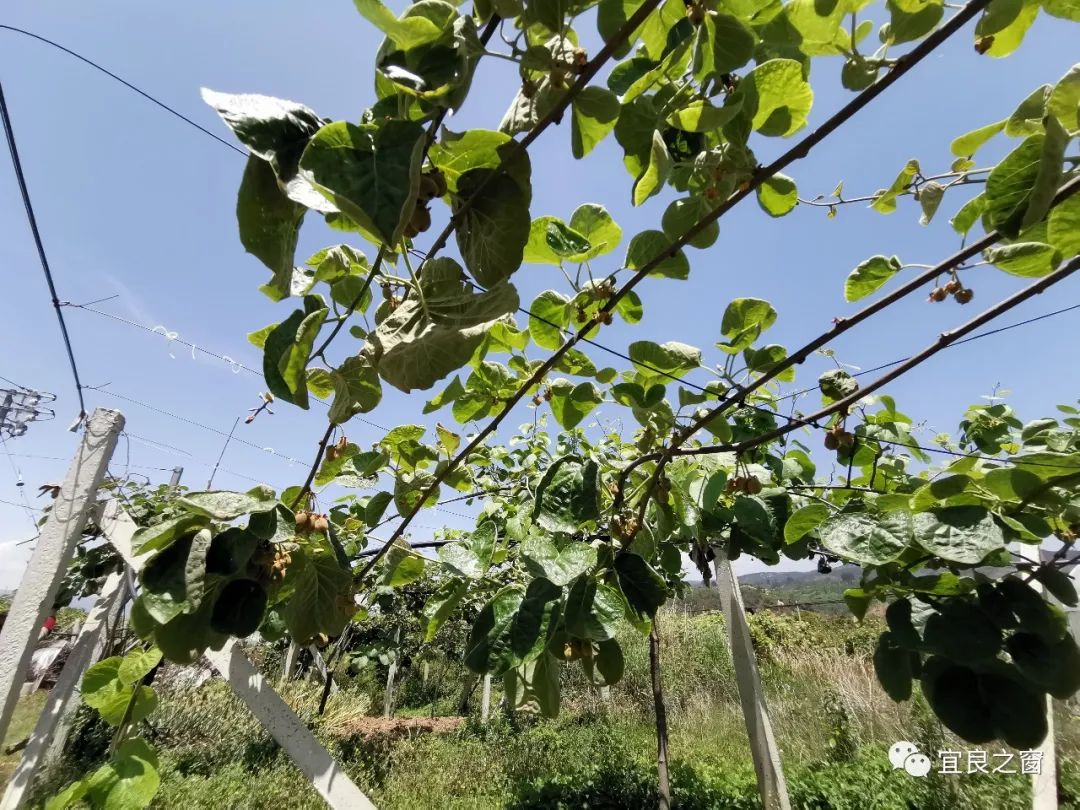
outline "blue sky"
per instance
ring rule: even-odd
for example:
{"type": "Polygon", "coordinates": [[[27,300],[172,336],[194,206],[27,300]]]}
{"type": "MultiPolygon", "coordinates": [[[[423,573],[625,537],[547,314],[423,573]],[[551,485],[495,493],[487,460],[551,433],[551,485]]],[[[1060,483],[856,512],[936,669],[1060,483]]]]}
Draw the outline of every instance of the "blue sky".
{"type": "MultiPolygon", "coordinates": [[[[103,309],[224,354],[257,370],[262,360],[244,335],[288,314],[288,304],[273,304],[255,290],[269,273],[239,246],[233,208],[244,159],[104,76],[40,43],[0,29],[0,69],[25,169],[61,299],[79,303],[117,294],[103,309]]],[[[372,64],[380,39],[347,0],[314,4],[268,0],[177,6],[118,0],[88,4],[20,0],[6,5],[2,22],[44,35],[103,64],[223,136],[227,130],[198,98],[201,85],[226,92],[257,92],[302,101],[325,117],[355,119],[373,99],[372,64]]],[[[905,262],[934,263],[959,245],[946,221],[964,198],[947,198],[933,224],[922,228],[910,199],[891,217],[850,205],[828,222],[823,210],[803,206],[783,219],[770,219],[750,199],[722,220],[719,241],[707,251],[690,251],[690,281],[647,281],[639,289],[646,302],[645,322],[633,330],[611,327],[600,339],[618,348],[633,339],[678,340],[704,348],[707,362],[716,362],[720,314],[733,297],[769,298],[780,313],[769,339],[793,347],[826,329],[832,318],[855,310],[842,299],[842,280],[855,264],[874,253],[898,254],[905,262]]],[[[1037,85],[1058,80],[1076,59],[1076,28],[1044,15],[1012,58],[997,60],[975,54],[968,27],[790,171],[805,198],[828,192],[843,178],[847,194],[869,193],[888,184],[908,158],[918,157],[927,173],[948,170],[950,138],[1005,116],[1037,85]]],[[[0,162],[0,260],[5,284],[0,306],[5,342],[0,375],[57,395],[56,418],[7,443],[33,506],[38,483],[62,479],[67,461],[74,449],[78,438],[65,430],[78,411],[66,359],[6,152],[0,162]]],[[[1000,384],[1024,419],[1043,415],[1078,396],[1073,313],[946,352],[888,388],[902,409],[925,424],[921,438],[954,428],[965,407],[1000,384]]],[[[158,337],[80,310],[65,310],[85,385],[99,385],[224,432],[257,401],[261,380],[158,337]]],[[[582,201],[606,204],[628,238],[658,224],[671,192],[634,210],[619,148],[610,137],[582,162],[570,158],[568,123],[547,132],[533,147],[533,215],[568,215],[582,201]]],[[[1021,285],[1022,281],[982,267],[967,273],[976,303],[928,305],[915,296],[835,343],[840,360],[864,368],[904,356],[1021,285]]],[[[166,480],[173,465],[185,466],[184,483],[201,489],[223,444],[222,436],[92,390],[87,403],[123,409],[132,438],[121,442],[112,468],[166,480]]],[[[256,478],[279,488],[300,482],[311,456],[325,423],[321,407],[306,413],[284,404],[236,434],[257,447],[232,443],[214,485],[246,490],[256,478]]],[[[466,106],[448,122],[451,129],[495,128],[516,88],[515,70],[507,62],[485,60],[466,106]]],[[[29,554],[30,523],[22,508],[0,503],[0,589],[14,586],[29,554]]],[[[820,123],[851,96],[839,86],[839,60],[816,60],[813,77],[816,96],[810,124],[820,123]]],[[[386,426],[422,420],[423,393],[407,397],[389,388],[371,421],[386,426]]],[[[1005,324],[1080,301],[1080,279],[1071,279],[1005,316],[1005,324]]],[[[527,303],[542,289],[566,286],[554,267],[525,266],[513,277],[527,303]]],[[[301,236],[298,260],[341,239],[311,218],[301,236]]],[[[429,511],[420,517],[413,538],[424,540],[435,526],[468,526],[467,517],[429,511]]],[[[5,458],[0,461],[0,500],[20,502],[15,471],[5,458]]],[[[381,437],[378,429],[354,420],[347,428],[350,439],[366,446],[381,437]]],[[[762,163],[789,144],[772,138],[756,145],[762,163]]],[[[811,385],[827,361],[814,359],[802,368],[799,381],[811,385]]],[[[597,39],[589,21],[578,26],[591,53],[597,39]]],[[[1003,140],[987,147],[980,164],[1002,154],[1003,140]]],[[[621,249],[596,271],[614,271],[621,249]]],[[[507,424],[532,420],[524,407],[507,424]]],[[[874,6],[869,17],[882,23],[885,14],[874,6]]],[[[616,405],[595,413],[619,417],[616,405]]]]}

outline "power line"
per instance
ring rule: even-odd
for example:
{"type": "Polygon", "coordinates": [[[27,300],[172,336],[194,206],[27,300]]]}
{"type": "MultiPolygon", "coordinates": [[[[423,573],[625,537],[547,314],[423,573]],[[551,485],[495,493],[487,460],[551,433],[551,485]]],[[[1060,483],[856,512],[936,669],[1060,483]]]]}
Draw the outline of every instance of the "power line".
{"type": "Polygon", "coordinates": [[[83,62],[125,86],[184,122],[243,156],[247,158],[247,153],[153,96],[92,60],[60,44],[35,33],[10,25],[0,24],[0,28],[29,37],[51,46],[83,62]]]}
{"type": "Polygon", "coordinates": [[[80,407],[79,421],[86,417],[86,411],[82,386],[68,332],[36,219],[16,144],[10,115],[3,92],[2,82],[0,85],[0,113],[13,166],[28,220],[37,250],[41,266],[46,279],[54,308],[57,316],[75,383],[80,407]]]}

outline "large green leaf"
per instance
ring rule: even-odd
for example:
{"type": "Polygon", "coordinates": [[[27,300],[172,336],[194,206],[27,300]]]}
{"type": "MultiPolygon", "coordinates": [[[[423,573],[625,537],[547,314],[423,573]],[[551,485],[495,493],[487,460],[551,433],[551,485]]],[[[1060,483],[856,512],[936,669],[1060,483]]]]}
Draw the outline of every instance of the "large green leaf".
{"type": "Polygon", "coordinates": [[[568,257],[569,262],[587,261],[611,252],[618,246],[622,237],[622,230],[603,206],[591,203],[586,203],[577,207],[571,215],[569,227],[584,237],[591,246],[586,253],[568,257]]]}
{"type": "Polygon", "coordinates": [[[552,532],[577,533],[583,523],[599,519],[599,475],[597,462],[583,460],[575,456],[563,456],[550,465],[537,485],[534,497],[533,519],[542,527],[552,532]]]}
{"type": "Polygon", "coordinates": [[[789,136],[805,126],[813,101],[813,90],[804,77],[801,63],[790,59],[771,59],[758,65],[742,79],[732,101],[741,105],[740,117],[745,117],[750,121],[752,129],[768,136],[789,136]]]}
{"type": "Polygon", "coordinates": [[[840,514],[831,518],[818,528],[822,544],[835,554],[858,563],[870,565],[880,565],[897,559],[910,544],[913,538],[911,514],[899,511],[880,515],[861,513],[840,514]]]}
{"type": "Polygon", "coordinates": [[[640,616],[653,617],[659,608],[667,600],[667,585],[663,578],[643,557],[634,553],[625,552],[616,555],[614,565],[620,587],[631,609],[640,616]]]}
{"type": "Polygon", "coordinates": [[[989,249],[984,253],[986,260],[999,269],[1016,276],[1027,277],[1042,277],[1053,271],[1061,257],[1060,252],[1053,246],[1037,242],[1021,242],[989,249]]]}
{"type": "Polygon", "coordinates": [[[439,40],[444,35],[444,29],[427,17],[418,14],[398,19],[392,11],[378,0],[354,0],[354,4],[361,15],[392,40],[395,45],[402,50],[407,51],[439,40]]]}
{"type": "Polygon", "coordinates": [[[299,167],[313,185],[376,241],[389,246],[396,246],[415,207],[425,138],[424,128],[417,122],[390,120],[377,127],[369,126],[361,127],[342,121],[329,124],[317,132],[304,152],[299,167]]]}
{"type": "Polygon", "coordinates": [[[529,536],[522,545],[522,563],[535,577],[544,577],[559,586],[565,586],[577,577],[587,572],[597,563],[597,551],[591,545],[579,542],[571,542],[560,551],[556,545],[546,538],[534,536],[529,536]]]}
{"type": "Polygon", "coordinates": [[[286,582],[291,584],[293,593],[281,612],[292,638],[302,644],[308,643],[320,634],[331,636],[339,635],[356,610],[352,597],[352,576],[350,570],[341,564],[334,550],[326,539],[311,533],[308,542],[292,553],[293,561],[288,571],[286,582]]]}
{"type": "Polygon", "coordinates": [[[633,205],[638,206],[657,193],[664,187],[671,169],[672,160],[665,142],[659,131],[653,131],[648,161],[643,172],[637,179],[633,187],[632,198],[633,205]]]}
{"type": "Polygon", "coordinates": [[[527,586],[526,592],[511,626],[511,651],[513,655],[513,666],[532,661],[544,652],[559,621],[562,609],[562,588],[543,578],[535,578],[527,586]]]}
{"type": "Polygon", "coordinates": [[[738,353],[752,345],[760,335],[774,323],[777,317],[776,311],[769,302],[761,299],[749,298],[741,298],[732,301],[725,310],[721,324],[721,333],[729,340],[717,344],[717,347],[730,354],[738,353]]]}
{"type": "Polygon", "coordinates": [[[936,28],[944,13],[944,0],[887,0],[887,7],[890,13],[889,35],[895,45],[920,39],[936,28]]]}
{"type": "Polygon", "coordinates": [[[988,177],[985,191],[987,202],[986,217],[989,225],[1014,239],[1026,225],[1039,221],[1046,213],[1060,180],[1065,142],[1060,139],[1061,128],[1058,124],[1056,133],[1031,135],[999,162],[988,177]]]}
{"type": "Polygon", "coordinates": [[[573,99],[571,115],[572,154],[579,159],[585,156],[605,137],[612,131],[619,116],[620,106],[618,98],[609,90],[595,86],[588,86],[573,99]]]}
{"type": "Polygon", "coordinates": [[[1073,696],[1080,687],[1080,650],[1070,634],[1058,641],[1049,643],[1035,634],[1021,632],[1011,635],[1006,644],[1011,659],[1026,677],[1060,700],[1066,700],[1073,696]]]}
{"type": "Polygon", "coordinates": [[[258,629],[263,620],[268,602],[268,595],[264,587],[254,580],[241,578],[230,581],[223,587],[215,600],[210,622],[213,629],[218,632],[242,638],[250,635],[258,629]]]}
{"type": "Polygon", "coordinates": [[[646,230],[633,237],[628,246],[624,264],[627,269],[635,270],[660,257],[664,258],[650,271],[649,276],[684,280],[689,276],[689,263],[683,251],[680,249],[671,255],[672,240],[660,230],[646,230]]]}
{"type": "Polygon", "coordinates": [[[558,424],[565,430],[569,430],[577,426],[602,400],[601,390],[592,382],[583,382],[575,385],[562,377],[550,383],[551,397],[550,404],[558,424]]]}
{"type": "Polygon", "coordinates": [[[950,149],[953,155],[962,158],[971,158],[980,147],[1003,130],[1007,122],[1003,120],[984,126],[958,137],[951,142],[950,149]]]}
{"type": "Polygon", "coordinates": [[[757,187],[757,200],[762,209],[771,216],[776,217],[784,216],[795,208],[798,203],[798,194],[796,184],[790,177],[777,173],[766,179],[757,187]]]}
{"type": "Polygon", "coordinates": [[[423,615],[427,620],[425,628],[424,640],[427,644],[432,641],[441,625],[449,618],[461,603],[468,589],[468,583],[464,580],[456,578],[444,581],[437,591],[424,602],[423,615]]]}
{"type": "Polygon", "coordinates": [[[347,359],[336,369],[330,373],[334,385],[335,397],[328,414],[329,421],[335,424],[343,424],[357,414],[371,412],[381,400],[382,391],[376,370],[366,358],[358,355],[347,359]]]}
{"type": "Polygon", "coordinates": [[[508,586],[496,593],[480,612],[472,627],[465,649],[464,662],[474,672],[501,675],[514,666],[513,637],[514,621],[526,593],[516,586],[508,586]]]}
{"type": "Polygon", "coordinates": [[[1062,255],[1068,257],[1080,253],[1080,194],[1074,194],[1052,209],[1048,219],[1047,239],[1062,255]]]}
{"type": "Polygon", "coordinates": [[[798,509],[790,515],[783,528],[784,539],[786,543],[795,543],[802,539],[808,532],[812,531],[827,519],[831,513],[829,507],[822,503],[813,503],[798,509]]]}
{"type": "MultiPolygon", "coordinates": [[[[668,206],[662,218],[662,226],[665,234],[673,240],[677,240],[711,212],[711,205],[702,197],[694,195],[686,198],[675,200],[668,206]]],[[[688,241],[688,245],[700,249],[705,249],[714,244],[719,234],[719,223],[712,221],[688,241]]]]}
{"type": "Polygon", "coordinates": [[[905,701],[911,697],[912,687],[911,653],[895,644],[891,632],[885,632],[880,635],[873,656],[875,673],[881,686],[894,701],[905,701]]]}
{"type": "Polygon", "coordinates": [[[967,663],[995,658],[1001,648],[1002,636],[1000,631],[982,610],[970,603],[956,601],[947,603],[938,611],[931,614],[924,625],[923,640],[929,650],[958,662],[967,663]]]}
{"type": "Polygon", "coordinates": [[[222,491],[188,492],[178,500],[180,505],[188,511],[217,520],[232,520],[243,515],[271,511],[278,503],[271,490],[260,488],[256,488],[246,493],[222,491]]]}
{"type": "Polygon", "coordinates": [[[969,743],[986,743],[995,738],[994,725],[990,709],[980,692],[978,676],[971,668],[953,665],[944,658],[932,657],[924,664],[921,679],[923,691],[933,711],[948,728],[969,743]]]}
{"type": "Polygon", "coordinates": [[[182,536],[193,533],[208,523],[208,517],[203,514],[185,514],[150,527],[140,528],[132,538],[132,543],[135,553],[141,555],[161,551],[182,536]]]}
{"type": "Polygon", "coordinates": [[[682,377],[689,372],[699,368],[701,364],[701,352],[694,347],[674,341],[661,344],[657,344],[651,341],[635,341],[628,346],[628,354],[635,367],[636,375],[643,385],[682,377]]]}
{"type": "Polygon", "coordinates": [[[898,256],[887,257],[883,255],[875,255],[863,261],[851,272],[845,283],[845,299],[850,302],[857,301],[876,291],[903,267],[898,256]]]}
{"type": "Polygon", "coordinates": [[[922,547],[944,560],[960,564],[973,565],[980,563],[992,552],[1004,548],[1005,544],[1003,532],[987,509],[977,506],[951,506],[929,512],[921,512],[914,515],[915,538],[922,547]]]}
{"type": "Polygon", "coordinates": [[[569,324],[568,307],[570,300],[557,291],[548,290],[539,294],[530,306],[529,331],[533,341],[542,348],[554,350],[560,347],[563,341],[561,330],[569,324]]]}
{"type": "Polygon", "coordinates": [[[582,576],[574,581],[567,596],[564,617],[566,632],[577,638],[601,641],[614,638],[621,618],[624,612],[622,597],[611,587],[598,583],[589,576],[582,576]]]}
{"type": "Polygon", "coordinates": [[[479,168],[470,170],[459,177],[457,194],[452,195],[453,210],[458,223],[456,231],[457,243],[468,270],[479,284],[490,287],[507,278],[520,267],[529,237],[531,222],[529,213],[530,195],[513,176],[491,169],[479,168]]]}
{"type": "Polygon", "coordinates": [[[1080,130],[1080,64],[1073,66],[1058,82],[1052,90],[1047,102],[1047,111],[1057,117],[1058,121],[1067,132],[1075,134],[1080,130]]]}
{"type": "Polygon", "coordinates": [[[294,261],[300,227],[307,209],[302,205],[290,199],[280,187],[270,163],[252,154],[248,159],[238,194],[236,212],[241,242],[245,249],[265,264],[273,273],[273,280],[260,288],[274,301],[290,296],[294,261]]]}
{"type": "Polygon", "coordinates": [[[751,30],[736,17],[730,14],[707,11],[699,29],[693,64],[696,79],[700,82],[711,80],[720,80],[723,75],[732,72],[745,65],[754,53],[755,37],[751,30]]]}

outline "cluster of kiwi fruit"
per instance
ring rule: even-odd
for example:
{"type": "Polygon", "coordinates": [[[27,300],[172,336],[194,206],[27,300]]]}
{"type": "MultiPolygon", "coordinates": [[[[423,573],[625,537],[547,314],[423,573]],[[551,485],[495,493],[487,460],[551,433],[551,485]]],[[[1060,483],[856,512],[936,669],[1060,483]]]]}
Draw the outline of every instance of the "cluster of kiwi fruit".
{"type": "Polygon", "coordinates": [[[258,578],[265,584],[282,581],[292,561],[291,554],[277,545],[265,545],[256,550],[252,561],[258,570],[258,578]]]}
{"type": "Polygon", "coordinates": [[[445,177],[439,169],[433,168],[421,174],[417,201],[411,217],[405,228],[404,235],[410,239],[429,229],[431,225],[431,215],[428,203],[434,198],[443,196],[448,192],[448,188],[445,177]]]}
{"type": "Polygon", "coordinates": [[[298,532],[306,534],[311,532],[322,533],[326,533],[329,528],[329,521],[327,516],[323,514],[318,514],[304,510],[296,511],[295,518],[296,528],[298,532]]]}
{"type": "Polygon", "coordinates": [[[958,278],[954,277],[942,286],[933,288],[929,295],[929,302],[943,302],[950,294],[959,304],[968,304],[973,298],[973,291],[969,288],[964,287],[958,278]]]}
{"type": "Polygon", "coordinates": [[[846,430],[843,426],[838,424],[825,433],[824,445],[828,450],[846,449],[851,448],[855,442],[855,438],[854,434],[846,430]]]}
{"type": "Polygon", "coordinates": [[[726,486],[727,493],[739,493],[753,495],[759,494],[763,490],[763,485],[759,479],[753,475],[736,475],[728,480],[726,486]]]}

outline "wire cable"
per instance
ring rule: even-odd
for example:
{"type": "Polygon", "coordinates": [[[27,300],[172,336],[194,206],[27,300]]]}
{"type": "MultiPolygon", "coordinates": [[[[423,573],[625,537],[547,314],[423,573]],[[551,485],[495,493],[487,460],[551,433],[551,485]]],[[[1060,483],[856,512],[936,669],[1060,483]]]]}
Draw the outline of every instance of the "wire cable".
{"type": "Polygon", "coordinates": [[[243,156],[247,158],[247,152],[237,147],[155,97],[90,59],[60,44],[38,34],[10,25],[0,24],[0,28],[29,37],[55,48],[79,60],[118,82],[169,113],[184,122],[243,156]]]}
{"type": "Polygon", "coordinates": [[[80,407],[79,422],[86,418],[86,409],[81,382],[66,323],[63,314],[30,197],[20,158],[17,150],[10,113],[7,106],[2,84],[0,82],[0,114],[13,166],[42,269],[45,275],[52,301],[59,323],[75,383],[80,407]]]}

